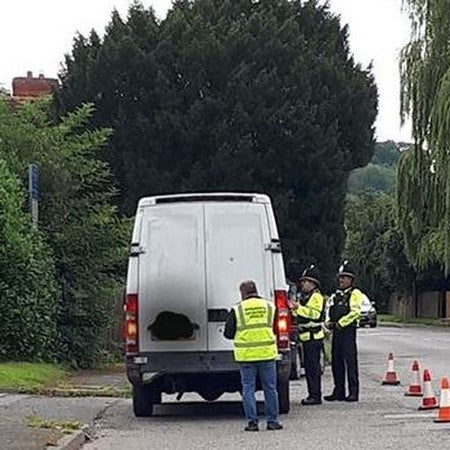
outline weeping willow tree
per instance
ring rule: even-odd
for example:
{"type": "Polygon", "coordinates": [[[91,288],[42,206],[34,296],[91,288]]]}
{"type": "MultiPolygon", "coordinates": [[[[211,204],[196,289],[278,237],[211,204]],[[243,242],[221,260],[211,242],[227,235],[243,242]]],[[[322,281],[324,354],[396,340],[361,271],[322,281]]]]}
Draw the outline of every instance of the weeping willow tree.
{"type": "Polygon", "coordinates": [[[450,0],[404,0],[404,6],[408,12],[411,22],[411,39],[401,53],[401,119],[411,118],[414,142],[414,146],[402,156],[399,166],[397,196],[400,227],[405,237],[406,253],[412,265],[419,270],[436,265],[442,268],[447,276],[450,272],[450,0]]]}

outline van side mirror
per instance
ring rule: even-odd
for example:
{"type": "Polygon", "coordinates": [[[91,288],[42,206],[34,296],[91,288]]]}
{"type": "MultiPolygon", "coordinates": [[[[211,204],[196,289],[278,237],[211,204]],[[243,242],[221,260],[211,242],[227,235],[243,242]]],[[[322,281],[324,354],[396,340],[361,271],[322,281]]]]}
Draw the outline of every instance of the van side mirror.
{"type": "Polygon", "coordinates": [[[376,302],[372,301],[371,304],[371,305],[375,307],[376,306],[376,302]]]}

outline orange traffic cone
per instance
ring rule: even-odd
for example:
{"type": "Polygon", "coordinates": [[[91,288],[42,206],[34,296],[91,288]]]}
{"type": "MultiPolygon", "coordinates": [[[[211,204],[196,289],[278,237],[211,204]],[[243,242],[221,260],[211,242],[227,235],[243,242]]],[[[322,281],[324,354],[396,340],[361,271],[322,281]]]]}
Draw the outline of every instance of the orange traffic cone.
{"type": "Polygon", "coordinates": [[[397,375],[394,366],[394,357],[392,353],[390,353],[388,359],[388,365],[387,372],[386,372],[384,380],[382,381],[382,385],[399,385],[400,381],[397,377],[397,375]]]}
{"type": "Polygon", "coordinates": [[[439,408],[436,396],[434,394],[433,388],[431,382],[431,375],[429,370],[425,368],[423,376],[424,392],[422,403],[418,410],[427,410],[439,408]]]}
{"type": "Polygon", "coordinates": [[[420,379],[420,372],[419,363],[415,360],[412,365],[412,379],[407,391],[405,394],[407,396],[422,396],[423,394],[420,379]]]}
{"type": "Polygon", "coordinates": [[[450,422],[450,384],[448,378],[444,377],[441,381],[441,386],[440,405],[437,419],[433,420],[436,422],[450,422]]]}

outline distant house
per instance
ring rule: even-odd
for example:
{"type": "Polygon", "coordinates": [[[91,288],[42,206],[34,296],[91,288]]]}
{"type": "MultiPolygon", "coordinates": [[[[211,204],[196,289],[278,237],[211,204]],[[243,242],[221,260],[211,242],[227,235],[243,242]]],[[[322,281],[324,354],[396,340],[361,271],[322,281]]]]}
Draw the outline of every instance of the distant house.
{"type": "Polygon", "coordinates": [[[42,73],[37,77],[33,77],[33,72],[28,71],[26,77],[15,77],[12,82],[12,93],[11,100],[14,105],[20,104],[40,97],[51,95],[59,86],[58,80],[53,78],[46,78],[42,73]]]}

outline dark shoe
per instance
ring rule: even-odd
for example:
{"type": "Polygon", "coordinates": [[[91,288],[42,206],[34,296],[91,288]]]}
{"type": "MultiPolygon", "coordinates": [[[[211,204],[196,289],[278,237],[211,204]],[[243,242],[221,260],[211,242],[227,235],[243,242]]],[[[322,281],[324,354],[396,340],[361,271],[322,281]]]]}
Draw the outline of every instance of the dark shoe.
{"type": "Polygon", "coordinates": [[[283,427],[280,423],[277,422],[267,423],[267,430],[272,431],[276,430],[280,430],[284,428],[283,427]]]}
{"type": "Polygon", "coordinates": [[[301,403],[302,405],[307,406],[314,405],[318,405],[322,404],[322,401],[319,399],[312,398],[308,397],[308,398],[302,400],[301,403]]]}
{"type": "Polygon", "coordinates": [[[258,422],[252,421],[251,420],[245,428],[245,431],[255,432],[259,431],[259,429],[258,422]]]}
{"type": "Polygon", "coordinates": [[[329,395],[324,397],[324,400],[329,402],[338,401],[344,401],[345,399],[345,397],[340,397],[333,393],[334,394],[329,395]]]}
{"type": "Polygon", "coordinates": [[[359,400],[358,396],[356,395],[350,395],[345,398],[346,403],[347,402],[358,402],[359,400]]]}

